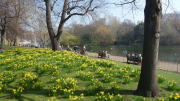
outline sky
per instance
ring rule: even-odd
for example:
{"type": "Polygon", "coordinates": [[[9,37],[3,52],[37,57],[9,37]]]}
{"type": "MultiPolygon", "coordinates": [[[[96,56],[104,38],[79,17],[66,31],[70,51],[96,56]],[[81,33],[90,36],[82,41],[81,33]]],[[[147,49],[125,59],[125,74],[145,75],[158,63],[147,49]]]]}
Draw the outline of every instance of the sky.
{"type": "MultiPolygon", "coordinates": [[[[129,19],[136,23],[138,22],[136,21],[144,21],[144,12],[145,4],[145,0],[140,0],[140,1],[137,5],[139,9],[137,10],[132,11],[134,12],[130,11],[131,12],[127,13],[129,11],[128,7],[124,7],[123,9],[120,7],[116,8],[118,7],[115,7],[109,10],[111,11],[108,12],[112,13],[112,15],[117,17],[121,20],[119,21],[123,21],[125,19],[129,19]]],[[[162,8],[163,14],[172,13],[175,11],[180,11],[180,5],[179,7],[180,1],[180,0],[170,0],[170,4],[169,2],[168,4],[168,0],[162,0],[162,5],[163,3],[162,8]],[[169,6],[167,5],[169,4],[169,6]]]]}
{"type": "MultiPolygon", "coordinates": [[[[145,4],[145,0],[138,0],[140,1],[136,4],[138,8],[138,9],[131,11],[133,10],[129,10],[131,6],[127,5],[128,6],[118,7],[112,6],[107,9],[105,13],[102,13],[98,12],[101,14],[99,14],[101,18],[105,17],[107,15],[112,15],[117,17],[121,22],[125,19],[129,19],[130,20],[136,24],[137,24],[137,21],[144,21],[144,12],[145,4]]],[[[179,11],[180,13],[180,6],[177,6],[180,4],[180,0],[169,0],[171,2],[169,3],[168,4],[168,0],[163,0],[162,1],[162,8],[163,14],[172,13],[175,11],[179,11]]],[[[68,21],[66,25],[69,25],[72,21],[76,21],[78,24],[78,22],[80,23],[84,23],[84,21],[80,21],[80,18],[76,17],[73,17],[72,19],[68,21]]]]}

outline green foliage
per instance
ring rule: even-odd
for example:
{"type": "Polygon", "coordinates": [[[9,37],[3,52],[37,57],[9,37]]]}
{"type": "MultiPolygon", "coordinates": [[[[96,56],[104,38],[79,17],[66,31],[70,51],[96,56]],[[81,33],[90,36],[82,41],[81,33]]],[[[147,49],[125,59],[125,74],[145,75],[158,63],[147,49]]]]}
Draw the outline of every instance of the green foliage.
{"type": "Polygon", "coordinates": [[[164,76],[158,75],[158,83],[162,83],[167,79],[163,77],[164,76]]]}
{"type": "Polygon", "coordinates": [[[76,37],[76,36],[69,34],[71,33],[66,32],[62,35],[60,43],[64,45],[79,45],[80,43],[80,38],[76,37]]]}
{"type": "Polygon", "coordinates": [[[94,42],[97,44],[106,45],[113,44],[113,42],[112,31],[109,29],[103,26],[99,26],[99,27],[100,28],[96,29],[95,34],[94,32],[92,38],[96,40],[94,42]]]}
{"type": "Polygon", "coordinates": [[[177,81],[176,83],[173,79],[172,81],[168,81],[168,85],[167,86],[170,91],[174,91],[177,90],[177,81]]]}

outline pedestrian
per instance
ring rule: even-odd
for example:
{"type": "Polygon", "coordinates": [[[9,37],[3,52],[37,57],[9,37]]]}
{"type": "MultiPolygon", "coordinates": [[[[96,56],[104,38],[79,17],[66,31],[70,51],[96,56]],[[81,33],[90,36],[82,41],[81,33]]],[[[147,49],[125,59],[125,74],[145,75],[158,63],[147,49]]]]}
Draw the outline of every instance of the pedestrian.
{"type": "Polygon", "coordinates": [[[63,46],[63,44],[61,48],[64,49],[63,46]]]}

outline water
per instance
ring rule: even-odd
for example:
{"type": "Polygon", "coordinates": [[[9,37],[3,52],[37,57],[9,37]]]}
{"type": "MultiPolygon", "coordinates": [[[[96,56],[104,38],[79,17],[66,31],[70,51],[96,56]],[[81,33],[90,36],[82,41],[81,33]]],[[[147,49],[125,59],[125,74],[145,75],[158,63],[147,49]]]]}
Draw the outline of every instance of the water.
{"type": "MultiPolygon", "coordinates": [[[[107,46],[86,46],[86,50],[90,52],[95,52],[97,53],[99,51],[107,51],[109,54],[117,56],[126,56],[127,53],[135,53],[142,54],[143,48],[143,46],[141,45],[109,45],[107,46]]],[[[176,62],[180,62],[179,60],[180,58],[180,45],[177,45],[173,46],[160,46],[159,49],[159,60],[163,61],[176,62]]],[[[82,49],[81,45],[80,48],[81,49],[82,49]]]]}

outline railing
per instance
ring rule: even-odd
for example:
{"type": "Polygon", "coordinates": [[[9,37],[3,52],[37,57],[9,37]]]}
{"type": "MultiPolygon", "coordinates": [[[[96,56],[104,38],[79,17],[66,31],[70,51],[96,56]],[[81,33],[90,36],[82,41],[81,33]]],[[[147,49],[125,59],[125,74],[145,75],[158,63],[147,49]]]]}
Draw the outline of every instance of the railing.
{"type": "MultiPolygon", "coordinates": [[[[180,73],[180,60],[179,62],[178,58],[177,58],[173,60],[167,59],[161,58],[163,59],[159,58],[158,61],[159,61],[158,64],[158,69],[163,70],[174,72],[180,73]]],[[[118,56],[110,55],[110,58],[108,58],[114,60],[112,61],[117,61],[126,63],[127,61],[126,52],[122,52],[125,53],[123,55],[125,56],[118,56]]],[[[98,53],[93,52],[89,51],[88,52],[88,56],[94,57],[98,57],[98,53]]]]}
{"type": "Polygon", "coordinates": [[[179,73],[180,71],[180,63],[179,58],[176,58],[172,60],[171,58],[171,60],[169,59],[162,58],[160,59],[159,57],[158,61],[159,61],[158,65],[158,69],[170,71],[179,73]]]}

